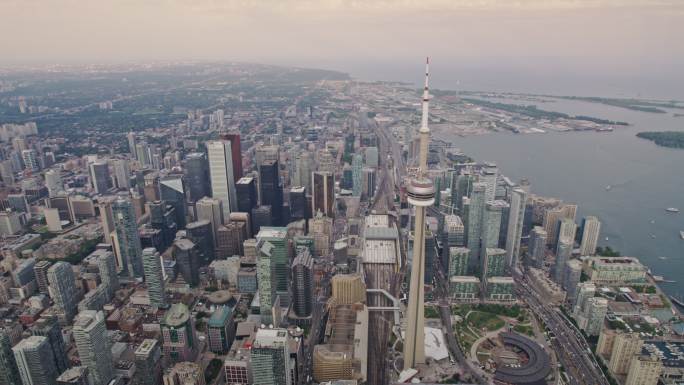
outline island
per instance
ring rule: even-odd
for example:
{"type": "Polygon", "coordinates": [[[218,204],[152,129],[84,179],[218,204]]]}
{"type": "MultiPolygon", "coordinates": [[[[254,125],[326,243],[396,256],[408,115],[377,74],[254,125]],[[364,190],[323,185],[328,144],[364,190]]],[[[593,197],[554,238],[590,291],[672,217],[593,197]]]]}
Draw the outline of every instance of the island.
{"type": "Polygon", "coordinates": [[[662,131],[660,132],[641,132],[636,134],[637,137],[644,139],[650,140],[654,142],[660,146],[672,148],[684,148],[684,131],[662,131]]]}

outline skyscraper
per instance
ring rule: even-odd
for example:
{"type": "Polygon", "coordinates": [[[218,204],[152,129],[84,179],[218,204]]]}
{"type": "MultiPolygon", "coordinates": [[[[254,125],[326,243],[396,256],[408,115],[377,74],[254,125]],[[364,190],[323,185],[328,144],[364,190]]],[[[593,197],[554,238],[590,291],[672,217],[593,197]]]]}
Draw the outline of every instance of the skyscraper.
{"type": "Polygon", "coordinates": [[[313,214],[319,211],[329,218],[334,218],[335,189],[334,182],[334,177],[331,172],[319,171],[313,172],[313,179],[312,208],[313,214]]]}
{"type": "Polygon", "coordinates": [[[113,159],[112,162],[115,177],[116,181],[116,186],[118,189],[127,190],[131,188],[130,180],[131,174],[129,166],[128,160],[122,159],[113,159]]]}
{"type": "Polygon", "coordinates": [[[111,186],[111,179],[109,171],[109,165],[105,162],[95,162],[90,164],[89,168],[90,172],[91,183],[96,194],[105,194],[111,186]]]}
{"type": "Polygon", "coordinates": [[[267,324],[273,324],[273,309],[275,297],[276,297],[273,273],[274,269],[274,260],[275,246],[271,243],[267,241],[259,243],[258,249],[257,268],[257,276],[259,299],[261,322],[267,324]]]}
{"type": "Polygon", "coordinates": [[[193,287],[199,284],[199,269],[201,265],[201,257],[196,245],[190,240],[185,238],[175,239],[173,246],[173,254],[177,264],[179,273],[182,277],[184,281],[193,287]]]}
{"type": "Polygon", "coordinates": [[[86,310],[79,313],[74,322],[73,329],[73,333],[75,342],[82,365],[87,366],[89,370],[89,375],[93,385],[107,385],[114,376],[112,362],[113,361],[109,344],[107,340],[105,324],[105,317],[103,311],[86,310]]]}
{"type": "Polygon", "coordinates": [[[237,200],[235,186],[235,181],[232,163],[232,153],[230,141],[223,140],[217,141],[210,141],[206,143],[207,147],[209,168],[211,181],[212,196],[222,201],[225,218],[232,212],[237,210],[237,200]]]}
{"type": "Polygon", "coordinates": [[[243,177],[238,180],[236,184],[237,200],[237,211],[242,212],[250,213],[253,208],[257,207],[258,201],[258,197],[255,179],[252,177],[243,177]]]}
{"type": "Polygon", "coordinates": [[[591,256],[595,255],[600,232],[601,224],[597,217],[593,216],[588,216],[583,219],[582,228],[582,236],[580,248],[580,256],[591,256]]]}
{"type": "Polygon", "coordinates": [[[0,330],[0,385],[12,385],[21,383],[21,379],[14,354],[12,350],[12,344],[10,338],[4,330],[0,330]]]}
{"type": "Polygon", "coordinates": [[[527,193],[522,188],[515,188],[511,193],[510,206],[505,248],[506,248],[508,263],[512,268],[516,268],[520,253],[520,246],[522,235],[525,212],[526,207],[527,193]]]}
{"type": "Polygon", "coordinates": [[[311,316],[313,307],[313,261],[309,249],[305,247],[298,247],[296,256],[292,263],[292,309],[297,317],[307,317],[311,316]]]}
{"type": "Polygon", "coordinates": [[[467,247],[471,250],[470,267],[469,272],[474,272],[479,263],[481,246],[480,239],[482,231],[483,221],[483,215],[484,211],[487,185],[483,183],[473,183],[471,195],[469,200],[467,220],[467,247]]]}
{"type": "Polygon", "coordinates": [[[117,240],[118,248],[116,249],[120,267],[123,273],[131,277],[143,277],[142,256],[142,250],[135,213],[134,209],[130,200],[120,197],[112,203],[112,209],[117,240]]]}
{"type": "Polygon", "coordinates": [[[78,292],[75,283],[75,279],[71,265],[66,262],[59,261],[50,267],[48,271],[49,290],[56,307],[63,313],[66,320],[70,323],[76,313],[78,304],[78,292]]]}
{"type": "Polygon", "coordinates": [[[502,249],[496,248],[488,248],[484,250],[483,266],[482,271],[484,277],[500,277],[506,275],[506,269],[507,265],[506,260],[506,251],[502,249]]]}
{"type": "Polygon", "coordinates": [[[294,221],[308,218],[308,207],[306,195],[306,187],[292,187],[289,194],[289,199],[291,215],[291,220],[294,221]]]}
{"type": "Polygon", "coordinates": [[[64,187],[59,170],[54,170],[52,169],[45,172],[45,184],[48,189],[49,196],[53,197],[64,191],[64,187]]]}
{"type": "Polygon", "coordinates": [[[217,231],[224,222],[223,209],[221,200],[215,198],[205,197],[196,202],[195,206],[196,212],[196,217],[198,221],[204,220],[209,221],[214,235],[214,239],[215,247],[218,236],[217,231]]]}
{"type": "Polygon", "coordinates": [[[234,180],[236,182],[243,177],[242,159],[241,146],[241,138],[239,132],[232,132],[230,133],[223,133],[219,135],[221,139],[229,141],[231,145],[232,167],[233,170],[234,180]]]}
{"type": "Polygon", "coordinates": [[[186,228],[187,237],[196,245],[202,258],[202,264],[205,265],[211,262],[214,258],[214,247],[213,232],[210,221],[204,220],[200,220],[188,224],[186,228]]]}
{"type": "Polygon", "coordinates": [[[48,270],[51,265],[49,261],[43,260],[39,260],[33,267],[36,280],[38,287],[39,292],[43,294],[49,294],[48,270]]]}
{"type": "Polygon", "coordinates": [[[57,317],[48,315],[40,317],[32,326],[31,329],[31,335],[46,337],[49,345],[53,354],[52,355],[56,369],[60,373],[67,369],[69,366],[67,359],[67,349],[57,317]]]}
{"type": "Polygon", "coordinates": [[[470,255],[470,250],[466,248],[462,247],[448,247],[448,254],[449,258],[448,263],[448,277],[457,276],[463,276],[467,275],[468,266],[468,262],[470,255]]]}
{"type": "Polygon", "coordinates": [[[35,149],[24,149],[21,153],[25,169],[29,171],[35,171],[39,170],[38,155],[35,149]]]}
{"type": "Polygon", "coordinates": [[[258,329],[255,339],[250,352],[253,377],[254,384],[265,385],[288,385],[293,383],[293,373],[295,369],[295,363],[290,354],[290,337],[286,329],[258,329]]]}
{"type": "Polygon", "coordinates": [[[181,174],[177,174],[160,178],[159,186],[160,192],[160,199],[174,208],[175,214],[175,219],[178,229],[185,228],[187,212],[186,197],[183,178],[181,174]]]}
{"type": "Polygon", "coordinates": [[[224,354],[228,352],[233,341],[235,328],[233,316],[233,308],[225,305],[221,305],[215,310],[207,322],[207,331],[209,350],[215,353],[224,354]]]}
{"type": "Polygon", "coordinates": [[[266,160],[259,166],[259,179],[261,199],[261,205],[270,206],[273,224],[277,225],[281,225],[283,198],[283,194],[279,179],[279,166],[277,161],[271,160],[266,160]]]}
{"type": "Polygon", "coordinates": [[[572,241],[565,237],[561,237],[558,242],[556,254],[556,258],[554,270],[554,281],[559,284],[562,285],[565,274],[565,270],[566,264],[570,259],[572,254],[572,241]]]}
{"type": "Polygon", "coordinates": [[[547,234],[543,227],[539,226],[535,226],[532,230],[530,236],[530,240],[528,250],[528,257],[531,258],[530,264],[531,264],[539,268],[543,265],[545,258],[546,247],[547,241],[547,234]]]}
{"type": "Polygon", "coordinates": [[[486,185],[485,194],[485,202],[490,202],[494,200],[496,196],[497,181],[498,175],[498,170],[495,164],[491,163],[487,163],[483,168],[479,180],[486,185]]]}
{"type": "Polygon", "coordinates": [[[185,161],[184,175],[188,188],[189,198],[191,202],[195,202],[204,197],[211,195],[209,169],[207,159],[204,153],[191,153],[186,156],[185,161]]]}
{"type": "Polygon", "coordinates": [[[47,338],[40,336],[31,336],[22,340],[16,345],[12,349],[23,385],[56,385],[56,379],[59,374],[54,364],[54,360],[52,354],[47,338]]]}
{"type": "Polygon", "coordinates": [[[362,173],[363,167],[363,158],[361,154],[352,154],[352,186],[353,196],[361,196],[363,188],[363,177],[362,173]]]}
{"type": "Polygon", "coordinates": [[[137,160],[136,143],[136,138],[135,133],[131,131],[126,135],[128,143],[129,148],[129,152],[135,160],[136,158],[137,160]]]}
{"type": "Polygon", "coordinates": [[[415,219],[413,257],[410,280],[410,289],[407,308],[408,320],[404,345],[404,370],[417,367],[416,365],[425,363],[424,338],[424,281],[425,269],[426,237],[425,232],[427,228],[425,221],[425,208],[434,205],[434,190],[432,182],[427,176],[427,167],[428,145],[430,133],[428,126],[429,91],[428,86],[428,63],[426,63],[426,73],[422,104],[422,113],[421,126],[419,130],[420,140],[420,147],[417,177],[410,182],[408,189],[408,202],[415,207],[415,219]]]}
{"type": "Polygon", "coordinates": [[[143,250],[142,256],[145,281],[151,305],[159,308],[163,308],[167,307],[167,303],[161,261],[159,253],[153,248],[147,248],[143,250]]]}
{"type": "Polygon", "coordinates": [[[489,248],[498,248],[499,244],[500,232],[503,214],[504,210],[508,208],[508,204],[504,201],[496,200],[485,203],[485,209],[483,215],[483,219],[481,237],[481,250],[489,248]]]}
{"type": "Polygon", "coordinates": [[[135,351],[134,354],[135,355],[136,371],[135,379],[139,385],[156,385],[161,383],[161,375],[162,371],[161,362],[161,351],[159,343],[156,339],[145,339],[135,351]]]}

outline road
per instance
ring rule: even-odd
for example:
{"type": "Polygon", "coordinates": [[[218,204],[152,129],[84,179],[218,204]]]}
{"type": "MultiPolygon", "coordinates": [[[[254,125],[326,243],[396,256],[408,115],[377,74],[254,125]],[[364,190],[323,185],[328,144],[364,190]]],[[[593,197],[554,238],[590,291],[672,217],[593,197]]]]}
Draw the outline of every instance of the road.
{"type": "Polygon", "coordinates": [[[527,302],[533,312],[539,316],[549,330],[556,335],[552,340],[552,345],[565,369],[571,385],[610,385],[590,350],[589,346],[579,330],[562,314],[560,310],[545,303],[534,289],[528,284],[526,279],[522,274],[514,273],[514,277],[518,286],[518,295],[527,302]]]}

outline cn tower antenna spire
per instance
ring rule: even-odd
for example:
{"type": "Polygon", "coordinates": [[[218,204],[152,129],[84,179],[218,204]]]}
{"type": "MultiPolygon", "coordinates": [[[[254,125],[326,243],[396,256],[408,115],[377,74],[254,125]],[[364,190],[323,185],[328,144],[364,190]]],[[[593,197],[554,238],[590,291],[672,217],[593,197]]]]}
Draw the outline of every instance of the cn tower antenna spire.
{"type": "Polygon", "coordinates": [[[428,126],[429,120],[429,57],[426,58],[425,78],[422,102],[422,108],[421,125],[419,129],[420,148],[419,159],[419,176],[422,177],[427,170],[427,159],[429,136],[430,131],[428,126]]]}

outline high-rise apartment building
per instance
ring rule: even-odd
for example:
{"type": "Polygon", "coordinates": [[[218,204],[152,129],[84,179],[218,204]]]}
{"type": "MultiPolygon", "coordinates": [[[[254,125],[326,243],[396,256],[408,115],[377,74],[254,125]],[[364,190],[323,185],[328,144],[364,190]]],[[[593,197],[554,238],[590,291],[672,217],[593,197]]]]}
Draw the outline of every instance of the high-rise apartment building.
{"type": "Polygon", "coordinates": [[[468,267],[468,263],[470,256],[470,251],[468,248],[460,247],[449,247],[448,253],[449,257],[448,272],[448,277],[459,276],[463,276],[467,275],[468,267]]]}
{"type": "Polygon", "coordinates": [[[468,209],[467,226],[467,248],[470,249],[471,253],[469,272],[474,272],[476,269],[480,261],[481,240],[480,239],[482,233],[483,221],[483,216],[485,204],[487,185],[484,183],[473,183],[468,209]]]}
{"type": "Polygon", "coordinates": [[[79,313],[74,321],[73,332],[75,342],[82,365],[88,367],[89,371],[89,375],[92,381],[93,385],[107,385],[114,376],[110,346],[106,336],[105,317],[102,311],[85,310],[79,313]]]}
{"type": "Polygon", "coordinates": [[[60,373],[67,369],[69,365],[67,355],[67,349],[57,317],[48,315],[40,317],[32,326],[31,329],[31,335],[46,337],[53,354],[52,355],[55,366],[60,373]]]}
{"type": "Polygon", "coordinates": [[[530,238],[528,250],[528,258],[532,259],[527,263],[535,267],[540,268],[543,266],[545,260],[547,240],[547,234],[543,227],[539,226],[535,226],[532,230],[530,234],[530,238]]]}
{"type": "Polygon", "coordinates": [[[77,311],[79,297],[79,293],[76,287],[74,274],[71,264],[61,261],[52,265],[48,270],[49,291],[55,305],[64,316],[67,321],[71,322],[77,311]]]}
{"type": "Polygon", "coordinates": [[[663,368],[663,362],[657,355],[635,355],[632,359],[625,383],[625,385],[657,385],[663,368]]]}
{"type": "Polygon", "coordinates": [[[55,366],[48,340],[46,337],[38,336],[31,336],[22,340],[12,348],[18,369],[23,385],[56,385],[56,380],[59,374],[55,366]]]}
{"type": "Polygon", "coordinates": [[[153,248],[147,248],[143,250],[142,256],[145,282],[150,300],[150,304],[159,308],[166,308],[168,304],[165,291],[165,285],[163,276],[161,258],[158,252],[153,248]]]}
{"type": "Polygon", "coordinates": [[[527,196],[526,191],[520,188],[516,188],[511,191],[510,205],[506,238],[505,248],[507,252],[507,257],[509,265],[514,268],[517,264],[520,254],[520,246],[522,235],[525,215],[527,196]]]}
{"type": "Polygon", "coordinates": [[[142,254],[142,250],[135,212],[131,200],[120,197],[112,203],[112,211],[114,219],[114,225],[116,233],[116,250],[119,266],[123,273],[131,277],[143,277],[142,254]]]}
{"type": "Polygon", "coordinates": [[[506,252],[504,249],[494,248],[487,248],[485,250],[483,262],[482,275],[484,277],[498,277],[505,276],[507,267],[506,258],[506,252]]]}
{"type": "Polygon", "coordinates": [[[21,379],[14,354],[12,350],[12,343],[6,331],[0,329],[0,385],[8,385],[21,384],[21,379]]]}
{"type": "Polygon", "coordinates": [[[582,228],[582,235],[580,247],[580,256],[591,256],[595,255],[600,233],[601,223],[596,216],[589,216],[583,219],[582,228]]]}
{"type": "Polygon", "coordinates": [[[640,338],[639,333],[633,332],[619,332],[614,336],[613,346],[608,364],[608,368],[613,375],[625,375],[628,371],[634,355],[640,353],[643,345],[643,340],[640,338]]]}

